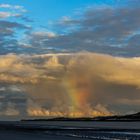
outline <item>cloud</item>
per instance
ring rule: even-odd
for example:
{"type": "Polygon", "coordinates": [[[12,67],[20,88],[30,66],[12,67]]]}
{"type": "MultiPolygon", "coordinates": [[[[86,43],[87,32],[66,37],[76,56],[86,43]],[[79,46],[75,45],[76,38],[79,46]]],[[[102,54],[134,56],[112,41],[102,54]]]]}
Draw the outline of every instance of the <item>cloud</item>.
{"type": "Polygon", "coordinates": [[[15,18],[19,17],[22,17],[23,16],[23,12],[24,14],[27,10],[22,6],[16,5],[4,4],[0,4],[0,8],[1,10],[0,14],[0,18],[6,18],[17,17],[15,18]]]}
{"type": "Polygon", "coordinates": [[[5,111],[1,112],[0,111],[0,115],[7,116],[18,116],[19,115],[19,111],[15,109],[15,108],[14,104],[10,103],[8,103],[8,105],[5,111]]]}
{"type": "Polygon", "coordinates": [[[4,8],[11,9],[20,10],[22,12],[26,12],[27,11],[24,7],[19,5],[14,5],[6,4],[2,3],[4,4],[0,4],[0,8],[4,8]]]}
{"type": "MultiPolygon", "coordinates": [[[[13,21],[1,20],[0,21],[0,43],[1,49],[0,54],[6,54],[10,52],[14,52],[13,53],[17,52],[22,51],[22,47],[19,42],[19,39],[17,39],[17,35],[20,33],[27,31],[29,31],[31,28],[28,26],[18,22],[13,21]]],[[[3,16],[7,16],[9,15],[5,15],[3,16]]]]}
{"type": "MultiPolygon", "coordinates": [[[[116,2],[116,6],[107,5],[107,4],[99,6],[93,6],[86,8],[83,12],[78,15],[73,16],[75,17],[64,16],[57,21],[52,24],[51,27],[52,31],[44,29],[37,30],[33,27],[26,31],[23,28],[5,27],[5,29],[1,29],[4,37],[10,37],[10,39],[3,40],[1,44],[2,47],[1,54],[14,53],[42,54],[43,53],[53,53],[70,52],[89,51],[98,53],[111,54],[109,55],[119,56],[132,57],[140,55],[139,39],[140,21],[139,14],[140,10],[140,6],[138,1],[127,1],[123,2],[116,2]],[[17,36],[17,30],[21,32],[22,36],[25,36],[21,40],[15,37],[13,40],[13,35],[17,36]]],[[[16,22],[24,27],[28,27],[22,23],[27,22],[33,22],[28,17],[24,15],[24,12],[17,11],[17,9],[21,9],[25,7],[3,4],[0,7],[11,8],[15,9],[17,12],[12,13],[8,11],[1,11],[0,18],[17,17],[25,22],[19,23],[18,19],[16,22]]]]}
{"type": "MultiPolygon", "coordinates": [[[[109,6],[93,7],[87,8],[87,10],[82,14],[76,17],[76,15],[74,18],[70,17],[64,17],[61,19],[56,23],[55,23],[53,27],[55,31],[57,31],[58,36],[54,36],[53,38],[48,38],[48,36],[44,36],[40,35],[36,36],[34,34],[30,34],[31,39],[29,44],[36,48],[38,47],[42,48],[42,52],[46,51],[47,53],[48,49],[46,48],[52,48],[52,52],[75,52],[82,51],[84,50],[93,52],[109,54],[117,56],[123,56],[127,57],[132,56],[130,57],[139,56],[140,49],[139,44],[140,17],[139,19],[140,5],[138,4],[133,4],[135,3],[131,1],[126,5],[121,5],[120,7],[116,6],[117,7],[109,6]],[[35,42],[37,42],[38,41],[37,45],[35,42]]],[[[41,48],[40,51],[41,53],[41,48]]]]}
{"type": "Polygon", "coordinates": [[[140,97],[139,93],[140,89],[140,79],[139,75],[140,67],[140,58],[138,57],[129,58],[109,56],[109,55],[85,52],[79,53],[71,53],[55,54],[33,55],[21,55],[11,54],[5,55],[0,57],[0,63],[1,67],[0,72],[0,80],[1,84],[5,84],[1,88],[0,93],[5,99],[8,98],[8,101],[3,101],[5,104],[5,108],[9,102],[14,103],[16,109],[21,113],[18,114],[24,114],[27,116],[74,116],[72,117],[81,116],[87,116],[108,115],[122,113],[126,113],[132,111],[134,112],[139,111],[139,102],[138,100],[140,97]],[[17,94],[14,96],[14,91],[17,94]],[[14,100],[13,97],[16,97],[14,100]],[[18,107],[20,103],[20,107],[18,107]]]}
{"type": "Polygon", "coordinates": [[[28,18],[24,15],[25,11],[24,7],[16,5],[2,4],[0,4],[0,10],[1,8],[0,17],[0,43],[1,49],[0,54],[6,54],[11,52],[14,53],[20,52],[24,50],[22,45],[19,45],[22,43],[19,43],[21,38],[19,38],[19,34],[20,36],[24,35],[24,33],[32,29],[31,28],[28,24],[27,26],[27,20],[29,20],[29,18],[28,18]]]}
{"type": "Polygon", "coordinates": [[[140,100],[138,99],[133,100],[129,99],[121,99],[117,102],[122,104],[125,105],[135,105],[139,106],[140,104],[140,100]]]}
{"type": "Polygon", "coordinates": [[[0,118],[8,116],[21,116],[25,117],[27,115],[26,112],[26,106],[27,98],[25,92],[24,94],[24,89],[20,86],[19,85],[7,84],[1,83],[0,86],[0,90],[1,88],[0,93],[0,118]]]}
{"type": "Polygon", "coordinates": [[[19,14],[7,12],[0,12],[0,18],[5,18],[14,17],[18,17],[22,15],[19,14]]]}

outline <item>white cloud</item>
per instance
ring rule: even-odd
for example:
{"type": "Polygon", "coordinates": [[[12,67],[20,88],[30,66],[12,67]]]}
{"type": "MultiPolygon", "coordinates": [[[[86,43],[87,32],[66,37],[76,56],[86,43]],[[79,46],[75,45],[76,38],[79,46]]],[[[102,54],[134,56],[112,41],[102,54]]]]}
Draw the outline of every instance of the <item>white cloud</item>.
{"type": "Polygon", "coordinates": [[[37,32],[33,32],[32,34],[33,36],[44,37],[52,38],[57,36],[54,32],[46,31],[39,31],[37,32]]]}
{"type": "Polygon", "coordinates": [[[3,18],[16,17],[21,15],[19,14],[8,12],[0,12],[0,18],[3,18]]]}
{"type": "Polygon", "coordinates": [[[12,6],[8,4],[0,4],[0,8],[11,8],[12,6]]]}
{"type": "Polygon", "coordinates": [[[24,12],[28,12],[27,11],[23,6],[16,5],[4,4],[0,4],[0,8],[3,9],[5,9],[5,11],[1,11],[0,14],[0,18],[4,18],[15,17],[21,16],[24,12]]]}
{"type": "Polygon", "coordinates": [[[0,8],[5,8],[12,9],[19,10],[23,12],[26,12],[27,11],[23,6],[17,5],[4,4],[0,4],[0,8]]]}

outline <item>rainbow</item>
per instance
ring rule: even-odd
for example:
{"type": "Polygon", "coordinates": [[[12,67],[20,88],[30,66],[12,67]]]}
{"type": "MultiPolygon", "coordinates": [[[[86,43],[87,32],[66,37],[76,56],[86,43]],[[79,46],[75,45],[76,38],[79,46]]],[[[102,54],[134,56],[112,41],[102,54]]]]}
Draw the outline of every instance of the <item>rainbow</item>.
{"type": "Polygon", "coordinates": [[[72,117],[79,117],[84,116],[88,114],[87,111],[88,113],[87,107],[88,109],[88,103],[87,103],[89,98],[90,92],[89,87],[90,83],[87,77],[82,76],[81,78],[80,78],[75,75],[71,76],[73,77],[69,77],[66,79],[64,81],[65,88],[68,94],[69,99],[71,103],[71,107],[69,111],[72,117]]]}

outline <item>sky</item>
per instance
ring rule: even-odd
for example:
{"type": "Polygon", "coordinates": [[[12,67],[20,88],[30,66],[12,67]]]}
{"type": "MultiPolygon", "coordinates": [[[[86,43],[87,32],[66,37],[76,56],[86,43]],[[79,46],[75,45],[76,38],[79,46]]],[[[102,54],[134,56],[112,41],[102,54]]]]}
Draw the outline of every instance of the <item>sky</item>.
{"type": "Polygon", "coordinates": [[[134,113],[139,112],[140,100],[140,33],[140,0],[65,0],[7,0],[8,1],[0,0],[0,120],[11,119],[17,119],[49,117],[91,117],[134,113]]]}
{"type": "MultiPolygon", "coordinates": [[[[55,0],[39,0],[41,1],[35,0],[26,1],[18,0],[8,0],[6,1],[8,4],[15,5],[21,5],[23,6],[29,11],[27,15],[28,15],[35,20],[37,20],[38,24],[46,25],[50,20],[54,20],[58,19],[63,16],[69,16],[74,14],[74,11],[83,8],[87,7],[90,5],[109,4],[110,5],[114,4],[112,0],[104,0],[106,1],[98,0],[87,0],[89,1],[81,0],[71,0],[71,2],[69,2],[65,0],[59,0],[61,1],[55,0]]],[[[3,2],[3,0],[0,1],[2,4],[3,2]]]]}

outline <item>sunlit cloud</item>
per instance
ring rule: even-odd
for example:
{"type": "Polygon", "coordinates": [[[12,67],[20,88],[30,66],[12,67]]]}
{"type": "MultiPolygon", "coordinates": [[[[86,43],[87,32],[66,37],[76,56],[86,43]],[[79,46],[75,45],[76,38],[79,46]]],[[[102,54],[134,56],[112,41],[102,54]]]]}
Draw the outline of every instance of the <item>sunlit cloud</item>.
{"type": "MultiPolygon", "coordinates": [[[[134,107],[139,105],[140,102],[138,101],[140,88],[140,79],[139,75],[140,67],[140,57],[130,58],[116,57],[108,55],[93,53],[86,52],[84,53],[76,53],[58,54],[30,55],[17,55],[13,54],[2,56],[0,58],[0,63],[1,67],[0,72],[0,83],[19,85],[18,86],[23,88],[12,87],[8,90],[13,90],[21,93],[25,91],[27,98],[27,102],[25,103],[27,107],[26,111],[27,115],[32,116],[69,116],[73,117],[84,116],[89,116],[108,115],[121,113],[121,110],[116,110],[115,106],[119,104],[120,105],[134,105],[133,112],[138,110],[134,107]]],[[[127,113],[128,109],[123,111],[127,113]]],[[[3,87],[1,90],[5,90],[3,87]]]]}

